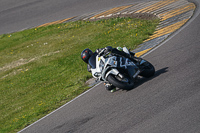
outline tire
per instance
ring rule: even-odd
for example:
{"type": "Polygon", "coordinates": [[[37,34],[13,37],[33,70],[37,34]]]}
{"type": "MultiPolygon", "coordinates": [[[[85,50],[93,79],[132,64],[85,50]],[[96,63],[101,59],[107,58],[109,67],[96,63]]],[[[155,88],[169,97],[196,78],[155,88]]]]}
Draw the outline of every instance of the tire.
{"type": "Polygon", "coordinates": [[[134,81],[129,78],[125,77],[124,79],[120,80],[120,78],[116,76],[110,74],[107,78],[107,79],[109,82],[110,83],[116,87],[120,88],[121,89],[128,90],[133,89],[134,85],[134,81]]]}
{"type": "Polygon", "coordinates": [[[145,78],[149,78],[153,76],[155,73],[155,68],[154,67],[150,62],[146,61],[145,63],[141,65],[143,68],[144,70],[138,75],[145,77],[145,78]]]}

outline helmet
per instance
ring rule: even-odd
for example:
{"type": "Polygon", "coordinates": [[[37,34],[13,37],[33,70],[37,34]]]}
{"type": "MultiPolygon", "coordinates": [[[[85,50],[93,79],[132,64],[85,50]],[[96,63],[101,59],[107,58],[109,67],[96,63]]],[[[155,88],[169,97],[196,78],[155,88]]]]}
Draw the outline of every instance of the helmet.
{"type": "Polygon", "coordinates": [[[83,50],[81,54],[81,57],[84,62],[88,63],[89,58],[93,55],[93,53],[90,49],[86,48],[88,49],[83,50]]]}

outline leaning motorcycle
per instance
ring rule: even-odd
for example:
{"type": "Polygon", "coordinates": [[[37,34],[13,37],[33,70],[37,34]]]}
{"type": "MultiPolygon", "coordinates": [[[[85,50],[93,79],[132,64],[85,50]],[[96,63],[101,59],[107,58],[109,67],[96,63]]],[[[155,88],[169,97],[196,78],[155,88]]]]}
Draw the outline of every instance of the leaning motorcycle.
{"type": "MultiPolygon", "coordinates": [[[[90,57],[89,62],[91,69],[90,68],[93,77],[96,78],[96,81],[101,80],[99,81],[103,81],[108,84],[121,89],[128,90],[133,89],[134,87],[134,83],[138,75],[148,78],[154,75],[155,71],[155,69],[153,65],[149,62],[141,58],[134,56],[133,55],[134,61],[128,58],[123,57],[115,54],[112,54],[112,52],[107,52],[103,50],[99,53],[95,53],[90,57]]],[[[125,47],[122,48],[125,53],[134,55],[135,54],[131,52],[125,47]]]]}

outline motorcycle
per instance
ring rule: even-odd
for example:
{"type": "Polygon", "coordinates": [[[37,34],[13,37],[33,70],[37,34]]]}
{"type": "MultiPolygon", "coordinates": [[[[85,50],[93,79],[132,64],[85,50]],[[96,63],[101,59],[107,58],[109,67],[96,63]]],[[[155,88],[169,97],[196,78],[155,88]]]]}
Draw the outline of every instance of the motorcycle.
{"type": "Polygon", "coordinates": [[[141,58],[135,56],[135,54],[131,52],[125,47],[123,47],[123,51],[128,54],[131,54],[134,59],[134,61],[129,58],[125,58],[125,57],[114,54],[110,51],[106,51],[106,49],[103,50],[99,53],[94,53],[90,58],[88,63],[89,63],[91,67],[90,71],[92,75],[96,80],[104,81],[106,85],[126,90],[129,90],[134,88],[134,83],[136,79],[139,75],[148,78],[154,75],[155,71],[155,69],[153,65],[149,62],[141,58]]]}

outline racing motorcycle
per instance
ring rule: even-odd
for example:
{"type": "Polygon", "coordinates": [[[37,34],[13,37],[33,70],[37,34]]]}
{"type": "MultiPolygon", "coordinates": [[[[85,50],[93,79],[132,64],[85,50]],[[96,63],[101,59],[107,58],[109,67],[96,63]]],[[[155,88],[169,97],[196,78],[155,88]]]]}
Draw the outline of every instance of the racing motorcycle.
{"type": "Polygon", "coordinates": [[[123,51],[128,54],[131,54],[134,59],[134,61],[129,58],[126,58],[122,56],[114,54],[110,51],[106,51],[106,49],[103,50],[99,53],[94,53],[90,58],[88,62],[89,63],[91,67],[90,72],[91,72],[93,77],[98,81],[98,80],[103,81],[108,85],[114,87],[115,87],[126,90],[133,89],[134,87],[134,83],[136,79],[139,75],[148,78],[154,75],[155,71],[155,69],[153,65],[149,62],[141,58],[137,57],[136,57],[134,53],[129,51],[126,47],[123,47],[123,51]]]}

